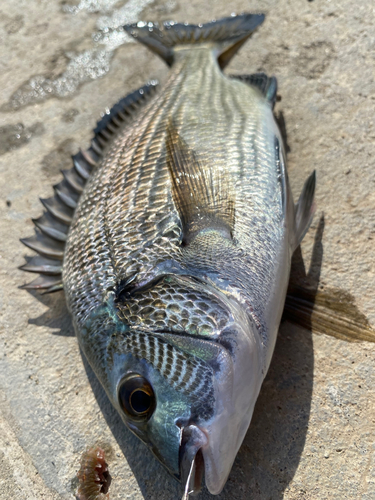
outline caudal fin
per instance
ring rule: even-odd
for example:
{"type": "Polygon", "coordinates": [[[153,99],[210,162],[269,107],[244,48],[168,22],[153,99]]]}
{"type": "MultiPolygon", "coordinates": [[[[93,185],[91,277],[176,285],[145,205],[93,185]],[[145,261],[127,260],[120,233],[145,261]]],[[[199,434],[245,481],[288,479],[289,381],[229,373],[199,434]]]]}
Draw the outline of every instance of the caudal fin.
{"type": "Polygon", "coordinates": [[[152,51],[158,55],[170,66],[173,64],[175,56],[175,47],[183,45],[211,45],[217,54],[219,65],[223,69],[238,50],[264,20],[265,16],[262,14],[242,14],[203,24],[197,25],[168,22],[162,24],[141,22],[124,26],[125,31],[145,45],[152,51]]]}

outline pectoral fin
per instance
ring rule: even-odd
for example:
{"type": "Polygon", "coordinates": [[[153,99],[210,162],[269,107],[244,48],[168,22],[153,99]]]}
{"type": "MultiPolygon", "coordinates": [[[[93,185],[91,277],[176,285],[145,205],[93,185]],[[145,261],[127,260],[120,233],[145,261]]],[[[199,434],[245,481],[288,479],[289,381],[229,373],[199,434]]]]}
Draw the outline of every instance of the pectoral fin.
{"type": "Polygon", "coordinates": [[[199,160],[196,154],[180,136],[172,122],[167,127],[166,148],[167,163],[171,179],[173,199],[180,217],[183,235],[183,243],[188,244],[201,231],[205,229],[213,229],[218,231],[225,237],[230,239],[234,225],[234,194],[227,174],[223,169],[215,168],[215,165],[203,165],[199,160]]]}

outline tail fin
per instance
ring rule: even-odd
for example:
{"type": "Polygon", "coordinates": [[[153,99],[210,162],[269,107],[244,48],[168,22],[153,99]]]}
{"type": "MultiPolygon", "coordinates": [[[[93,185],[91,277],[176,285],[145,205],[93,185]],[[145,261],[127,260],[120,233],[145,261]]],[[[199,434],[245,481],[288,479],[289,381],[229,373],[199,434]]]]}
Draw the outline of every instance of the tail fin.
{"type": "Polygon", "coordinates": [[[182,45],[194,44],[200,44],[213,45],[217,52],[218,61],[221,68],[225,67],[233,56],[263,21],[265,17],[263,14],[242,14],[203,24],[197,25],[184,24],[171,22],[165,22],[161,25],[155,23],[137,22],[139,23],[124,26],[125,31],[145,45],[152,51],[158,55],[171,67],[174,60],[174,47],[182,45]]]}

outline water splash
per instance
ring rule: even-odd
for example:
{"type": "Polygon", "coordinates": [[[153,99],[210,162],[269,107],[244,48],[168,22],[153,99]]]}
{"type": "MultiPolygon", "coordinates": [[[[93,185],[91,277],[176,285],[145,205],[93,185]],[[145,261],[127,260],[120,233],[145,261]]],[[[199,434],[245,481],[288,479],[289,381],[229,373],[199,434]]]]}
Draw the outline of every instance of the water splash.
{"type": "Polygon", "coordinates": [[[109,12],[112,8],[114,6],[118,3],[118,0],[82,0],[76,5],[71,5],[67,3],[62,6],[63,12],[72,14],[76,14],[82,11],[86,11],[92,13],[105,12],[109,12]]]}

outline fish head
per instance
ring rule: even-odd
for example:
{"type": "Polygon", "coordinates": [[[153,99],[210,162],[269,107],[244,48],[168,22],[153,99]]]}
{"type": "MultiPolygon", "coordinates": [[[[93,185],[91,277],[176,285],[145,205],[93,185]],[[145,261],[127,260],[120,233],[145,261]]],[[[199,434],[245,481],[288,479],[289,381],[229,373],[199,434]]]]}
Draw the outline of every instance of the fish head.
{"type": "Polygon", "coordinates": [[[224,486],[239,448],[248,428],[262,379],[262,367],[260,338],[246,312],[237,301],[217,291],[209,291],[197,288],[183,290],[180,278],[178,294],[174,289],[180,308],[172,307],[173,315],[180,316],[182,328],[171,328],[171,317],[160,315],[161,310],[167,311],[170,304],[175,302],[171,293],[169,303],[161,287],[172,287],[170,282],[148,292],[157,299],[157,311],[150,308],[150,302],[142,292],[136,299],[140,305],[135,307],[130,298],[117,309],[115,326],[106,345],[105,364],[105,376],[99,376],[109,396],[128,428],[146,444],[171,474],[183,483],[187,491],[199,491],[204,471],[206,485],[211,493],[218,494],[224,486]],[[158,328],[146,319],[148,313],[155,318],[164,317],[165,325],[158,328]],[[135,311],[142,320],[130,326],[132,316],[134,321],[135,311]],[[215,319],[210,328],[208,316],[215,319]],[[188,317],[189,323],[182,320],[188,317]]]}
{"type": "MultiPolygon", "coordinates": [[[[114,404],[127,427],[148,446],[159,460],[175,478],[180,479],[180,448],[184,424],[189,421],[194,403],[189,395],[179,390],[173,386],[166,376],[161,374],[159,370],[155,368],[151,362],[144,359],[140,359],[128,353],[117,353],[113,359],[113,370],[111,374],[111,391],[114,404]]],[[[173,352],[170,345],[151,337],[161,352],[173,352]]],[[[149,340],[145,335],[145,343],[149,340]]]]}

